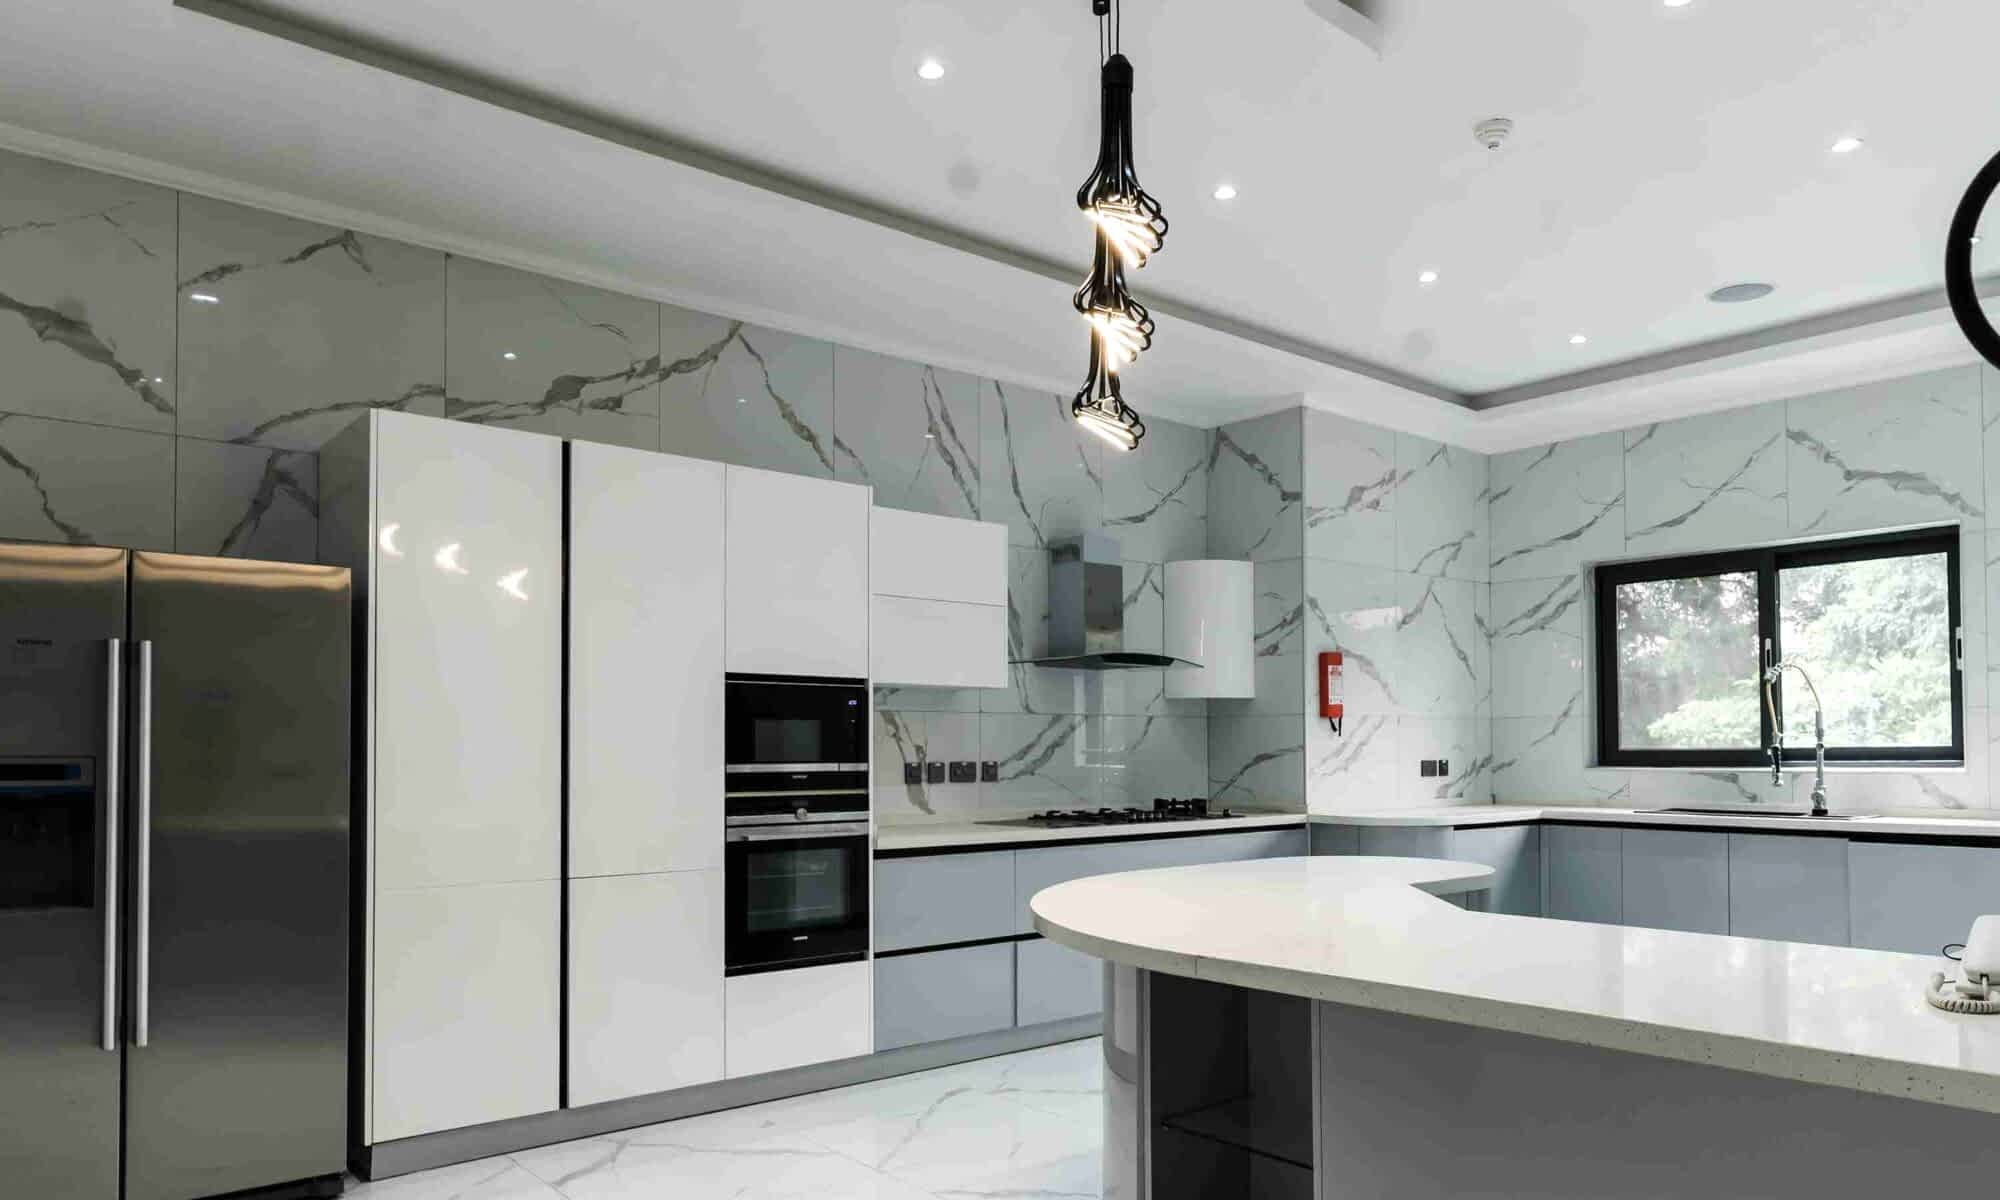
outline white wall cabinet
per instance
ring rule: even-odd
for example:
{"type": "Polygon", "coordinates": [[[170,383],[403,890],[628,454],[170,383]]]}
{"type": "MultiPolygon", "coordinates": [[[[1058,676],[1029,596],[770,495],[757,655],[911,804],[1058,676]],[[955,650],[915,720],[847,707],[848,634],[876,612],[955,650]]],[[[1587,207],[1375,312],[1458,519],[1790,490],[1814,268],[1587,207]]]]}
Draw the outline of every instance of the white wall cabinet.
{"type": "Polygon", "coordinates": [[[570,876],[579,877],[721,868],[722,860],[724,613],[724,468],[719,463],[581,442],[570,446],[570,876]]]}
{"type": "Polygon", "coordinates": [[[870,585],[872,595],[871,676],[875,683],[911,686],[998,688],[1007,686],[1007,531],[1004,525],[888,509],[874,509],[871,516],[870,585]]]}
{"type": "Polygon", "coordinates": [[[861,677],[868,675],[869,600],[868,553],[871,493],[867,487],[762,470],[726,467],[726,666],[732,672],[861,677]]]}
{"type": "Polygon", "coordinates": [[[1201,665],[1168,669],[1165,680],[1166,695],[1172,698],[1255,698],[1253,563],[1245,561],[1195,560],[1167,563],[1165,569],[1165,620],[1163,652],[1201,665]]]}
{"type": "Polygon", "coordinates": [[[871,589],[874,594],[1004,607],[1007,602],[1008,528],[1003,524],[944,517],[895,509],[875,508],[871,514],[871,589]]]}
{"type": "Polygon", "coordinates": [[[872,601],[871,676],[875,684],[967,688],[1002,688],[1008,686],[1007,639],[1007,611],[1005,607],[877,595],[872,601]]]}
{"type": "Polygon", "coordinates": [[[373,1106],[369,1142],[381,1142],[553,1110],[558,1105],[559,985],[559,881],[546,881],[405,890],[377,895],[373,911],[372,1053],[368,1084],[373,1106]]]}
{"type": "Polygon", "coordinates": [[[577,879],[570,881],[569,1007],[569,1098],[572,1105],[591,1104],[716,1081],[724,1076],[724,899],[721,869],[577,879]]]}
{"type": "Polygon", "coordinates": [[[728,1077],[735,1078],[869,1054],[873,1040],[872,964],[861,962],[766,972],[728,978],[726,985],[726,1068],[728,1077]]]}

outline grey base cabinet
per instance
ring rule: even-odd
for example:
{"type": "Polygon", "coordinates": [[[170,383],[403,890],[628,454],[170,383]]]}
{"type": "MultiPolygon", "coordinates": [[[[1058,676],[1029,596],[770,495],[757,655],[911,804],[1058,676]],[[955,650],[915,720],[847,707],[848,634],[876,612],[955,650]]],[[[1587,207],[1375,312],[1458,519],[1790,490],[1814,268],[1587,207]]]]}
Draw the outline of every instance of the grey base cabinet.
{"type": "Polygon", "coordinates": [[[1615,925],[1624,923],[1623,878],[1623,831],[1616,828],[1553,825],[1542,828],[1544,869],[1543,892],[1544,915],[1550,918],[1615,925]]]}
{"type": "Polygon", "coordinates": [[[1046,940],[1039,939],[1016,943],[1016,1022],[1022,1027],[1096,1014],[1103,1010],[1103,962],[1093,957],[1046,940]]]}
{"type": "Polygon", "coordinates": [[[1729,933],[1739,936],[1830,945],[1849,945],[1849,843],[1841,838],[1731,833],[1729,839],[1729,933]]]}
{"type": "Polygon", "coordinates": [[[1630,926],[1725,934],[1730,932],[1728,834],[1659,829],[1627,829],[1623,831],[1623,923],[1630,926]]]}
{"type": "Polygon", "coordinates": [[[879,958],[875,959],[875,1047],[877,1051],[1007,1029],[1016,1023],[1015,945],[1002,943],[879,958]]]}
{"type": "Polygon", "coordinates": [[[1492,867],[1496,874],[1483,897],[1476,893],[1450,899],[1461,906],[1514,915],[1539,916],[1543,911],[1542,829],[1534,825],[1471,826],[1458,828],[1443,826],[1342,826],[1316,825],[1313,835],[1314,853],[1441,859],[1475,862],[1492,867]]]}
{"type": "Polygon", "coordinates": [[[1936,956],[1946,944],[1964,941],[1976,916],[2000,912],[2000,847],[1854,842],[1849,843],[1849,913],[1853,946],[1936,956]]]}

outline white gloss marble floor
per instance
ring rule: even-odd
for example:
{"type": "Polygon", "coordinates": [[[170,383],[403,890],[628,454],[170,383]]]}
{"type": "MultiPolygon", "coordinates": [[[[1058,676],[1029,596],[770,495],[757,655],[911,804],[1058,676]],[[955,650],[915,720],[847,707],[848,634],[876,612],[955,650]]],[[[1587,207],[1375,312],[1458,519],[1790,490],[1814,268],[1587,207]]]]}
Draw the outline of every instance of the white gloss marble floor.
{"type": "Polygon", "coordinates": [[[1060,1198],[1099,1197],[1102,1112],[1100,1042],[1095,1038],[840,1089],[560,1144],[349,1188],[350,1200],[758,1200],[779,1197],[812,1197],[816,1200],[954,1200],[961,1197],[1060,1198]]]}

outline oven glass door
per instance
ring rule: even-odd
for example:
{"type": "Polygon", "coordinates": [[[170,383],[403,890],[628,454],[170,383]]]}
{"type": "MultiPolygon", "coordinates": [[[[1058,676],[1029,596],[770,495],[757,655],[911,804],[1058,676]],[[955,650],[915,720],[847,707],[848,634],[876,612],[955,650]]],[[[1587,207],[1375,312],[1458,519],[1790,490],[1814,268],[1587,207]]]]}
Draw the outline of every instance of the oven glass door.
{"type": "Polygon", "coordinates": [[[788,828],[781,837],[759,830],[747,840],[729,840],[726,854],[727,894],[726,963],[729,975],[862,959],[867,957],[869,937],[867,835],[847,833],[829,836],[799,836],[788,828]]]}
{"type": "Polygon", "coordinates": [[[730,769],[851,769],[868,761],[866,685],[858,680],[731,675],[726,680],[726,756],[730,769]]]}

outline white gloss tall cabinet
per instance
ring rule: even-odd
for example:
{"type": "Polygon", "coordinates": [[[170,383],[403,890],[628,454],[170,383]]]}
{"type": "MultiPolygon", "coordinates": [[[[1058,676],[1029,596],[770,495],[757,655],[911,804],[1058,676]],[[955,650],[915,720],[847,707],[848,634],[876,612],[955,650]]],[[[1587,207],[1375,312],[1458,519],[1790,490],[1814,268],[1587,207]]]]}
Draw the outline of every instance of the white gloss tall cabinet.
{"type": "Polygon", "coordinates": [[[578,441],[569,447],[569,824],[568,1103],[579,1106],[714,1082],[725,1075],[723,780],[725,616],[725,468],[719,463],[578,441]]]}
{"type": "Polygon", "coordinates": [[[321,457],[325,554],[353,569],[358,593],[362,759],[357,777],[364,924],[360,1136],[371,1144],[555,1109],[558,1103],[561,879],[562,443],[532,435],[378,410],[329,443],[321,457]]]}

